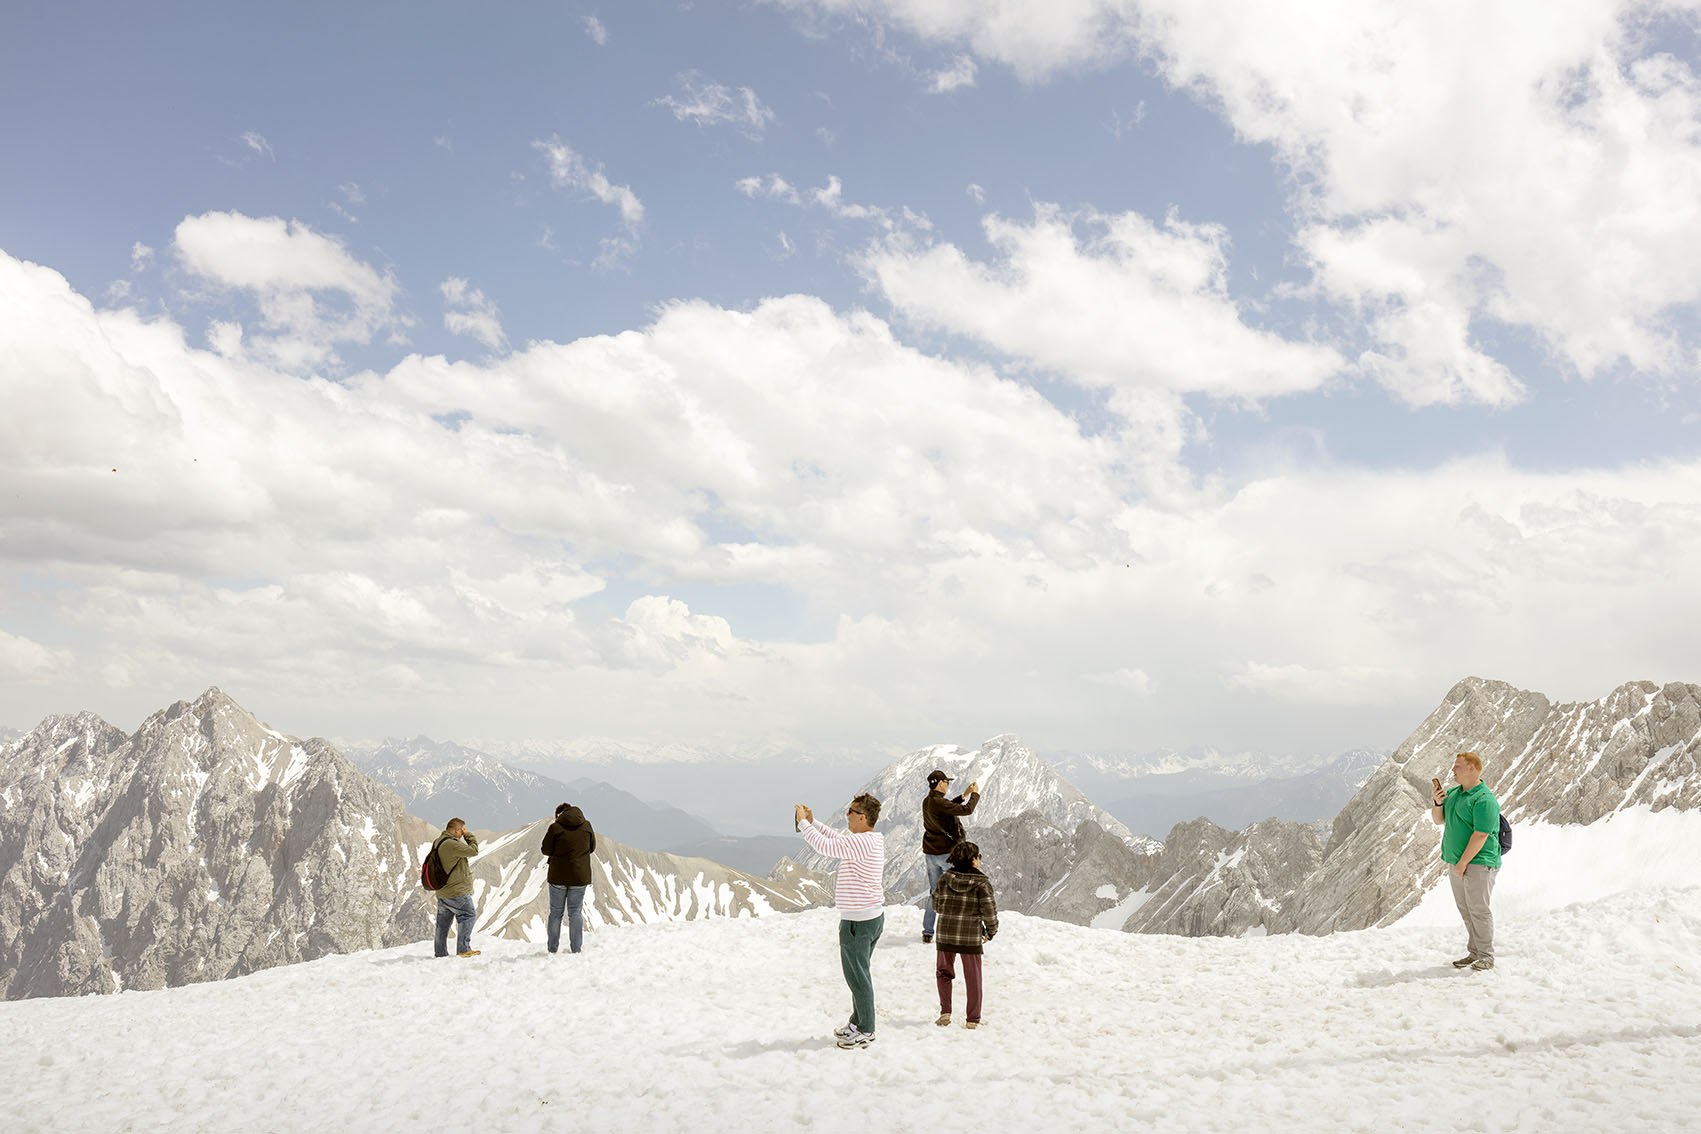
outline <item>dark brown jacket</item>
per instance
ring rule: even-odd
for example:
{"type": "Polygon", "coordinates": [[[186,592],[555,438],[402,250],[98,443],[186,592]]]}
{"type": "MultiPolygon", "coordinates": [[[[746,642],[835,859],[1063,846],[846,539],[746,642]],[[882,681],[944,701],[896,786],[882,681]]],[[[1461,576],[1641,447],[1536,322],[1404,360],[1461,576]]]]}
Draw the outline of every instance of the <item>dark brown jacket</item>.
{"type": "Polygon", "coordinates": [[[579,808],[575,806],[564,810],[547,830],[542,840],[541,851],[549,860],[547,882],[552,885],[587,886],[592,882],[589,857],[596,849],[594,830],[579,808]]]}
{"type": "Polygon", "coordinates": [[[969,794],[966,804],[962,795],[948,799],[942,793],[930,789],[923,804],[924,835],[922,845],[922,853],[932,855],[947,854],[959,842],[965,838],[964,828],[958,816],[972,814],[980,798],[980,792],[969,794]]]}
{"type": "Polygon", "coordinates": [[[983,938],[989,941],[998,931],[998,917],[992,884],[984,874],[971,866],[955,866],[943,873],[932,894],[932,903],[937,915],[935,943],[937,950],[971,954],[981,954],[983,938]]]}

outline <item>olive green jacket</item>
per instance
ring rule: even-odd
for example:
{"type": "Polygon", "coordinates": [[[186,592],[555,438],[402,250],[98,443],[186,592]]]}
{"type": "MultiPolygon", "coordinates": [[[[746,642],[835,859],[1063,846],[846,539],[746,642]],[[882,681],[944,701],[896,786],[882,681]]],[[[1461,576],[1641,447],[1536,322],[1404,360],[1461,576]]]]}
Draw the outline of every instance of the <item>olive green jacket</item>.
{"type": "Polygon", "coordinates": [[[439,857],[448,878],[443,886],[434,892],[437,899],[471,896],[473,889],[470,860],[479,850],[477,837],[469,830],[463,840],[450,836],[446,831],[439,835],[434,844],[438,851],[439,857]]]}

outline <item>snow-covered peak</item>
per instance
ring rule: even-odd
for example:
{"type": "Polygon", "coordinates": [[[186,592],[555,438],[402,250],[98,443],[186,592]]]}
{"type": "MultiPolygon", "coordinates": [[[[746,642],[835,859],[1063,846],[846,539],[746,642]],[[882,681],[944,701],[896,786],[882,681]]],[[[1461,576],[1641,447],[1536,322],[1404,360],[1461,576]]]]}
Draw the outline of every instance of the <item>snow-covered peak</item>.
{"type": "MultiPolygon", "coordinates": [[[[1162,845],[1129,832],[1123,824],[1095,805],[1015,734],[1000,734],[975,749],[939,744],[922,747],[892,762],[860,789],[883,801],[878,829],[885,834],[887,864],[885,883],[889,895],[905,900],[925,886],[925,864],[920,850],[923,831],[920,808],[929,790],[928,773],[941,769],[953,778],[948,795],[955,797],[977,782],[982,796],[975,812],[962,820],[971,840],[976,830],[1035,809],[1050,823],[1070,833],[1086,818],[1142,853],[1155,853],[1162,845]]],[[[819,819],[842,827],[844,802],[818,808],[819,819]]],[[[812,855],[799,858],[811,869],[830,874],[832,865],[812,855]]]]}

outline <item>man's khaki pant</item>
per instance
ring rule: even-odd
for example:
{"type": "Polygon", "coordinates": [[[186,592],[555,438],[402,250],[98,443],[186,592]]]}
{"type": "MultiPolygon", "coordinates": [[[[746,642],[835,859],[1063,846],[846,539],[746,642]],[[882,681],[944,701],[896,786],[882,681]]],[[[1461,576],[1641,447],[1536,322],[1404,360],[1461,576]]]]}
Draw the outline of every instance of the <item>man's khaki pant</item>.
{"type": "Polygon", "coordinates": [[[1490,898],[1498,873],[1498,868],[1477,864],[1469,864],[1462,878],[1449,865],[1448,873],[1456,905],[1467,929],[1469,955],[1476,959],[1493,960],[1493,919],[1490,903],[1490,898]]]}

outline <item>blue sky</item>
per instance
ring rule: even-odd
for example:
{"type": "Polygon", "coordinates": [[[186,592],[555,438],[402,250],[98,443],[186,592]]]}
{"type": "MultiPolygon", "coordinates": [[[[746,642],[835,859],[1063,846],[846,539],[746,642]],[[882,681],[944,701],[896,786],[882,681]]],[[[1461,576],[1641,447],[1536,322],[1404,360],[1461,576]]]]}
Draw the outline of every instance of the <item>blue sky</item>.
{"type": "Polygon", "coordinates": [[[1456,679],[1474,672],[1575,699],[1635,678],[1694,679],[1701,667],[1681,628],[1689,557],[1701,544],[1697,307],[1701,300],[1701,98],[1694,8],[1679,3],[1437,6],[1100,0],[771,0],[749,4],[465,5],[18,7],[0,17],[1,380],[11,412],[0,431],[0,720],[92,707],[121,723],[215,683],[291,731],[680,742],[718,752],[877,751],[1019,731],[1042,752],[1204,745],[1314,751],[1398,742],[1456,679]]]}

